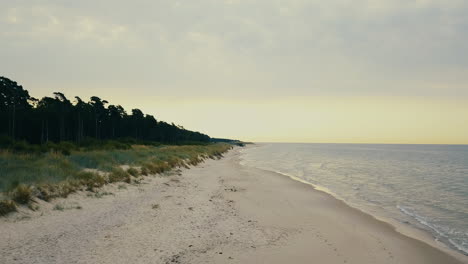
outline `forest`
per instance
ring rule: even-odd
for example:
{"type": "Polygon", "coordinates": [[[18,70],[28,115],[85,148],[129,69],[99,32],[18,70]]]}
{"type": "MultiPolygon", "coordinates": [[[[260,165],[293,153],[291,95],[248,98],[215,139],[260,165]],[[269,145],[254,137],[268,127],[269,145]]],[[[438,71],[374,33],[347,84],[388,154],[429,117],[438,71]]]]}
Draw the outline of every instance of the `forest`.
{"type": "Polygon", "coordinates": [[[129,140],[141,142],[159,142],[165,144],[176,144],[205,143],[210,141],[210,137],[201,133],[187,130],[180,126],[156,120],[154,116],[145,114],[139,109],[132,109],[129,113],[120,105],[111,104],[107,101],[96,96],[92,96],[87,102],[76,95],[72,100],[66,97],[63,93],[55,92],[52,97],[45,97],[38,99],[30,96],[29,92],[16,82],[5,77],[0,77],[0,146],[13,142],[22,142],[32,144],[41,144],[67,142],[71,142],[75,144],[84,144],[84,142],[95,142],[109,140],[129,140]]]}

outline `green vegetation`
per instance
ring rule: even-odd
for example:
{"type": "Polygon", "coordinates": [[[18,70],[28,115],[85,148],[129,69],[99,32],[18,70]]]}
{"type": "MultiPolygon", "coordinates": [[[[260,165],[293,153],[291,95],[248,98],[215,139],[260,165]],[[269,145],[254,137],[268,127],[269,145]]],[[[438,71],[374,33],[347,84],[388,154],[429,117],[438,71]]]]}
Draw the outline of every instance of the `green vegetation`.
{"type": "Polygon", "coordinates": [[[131,183],[131,175],[127,173],[127,172],[120,168],[114,168],[108,175],[108,181],[111,183],[118,182],[122,182],[131,183]]]}
{"type": "Polygon", "coordinates": [[[11,193],[10,195],[14,201],[20,204],[26,204],[31,200],[32,196],[32,191],[30,186],[27,186],[23,184],[19,184],[11,193]]]}
{"type": "Polygon", "coordinates": [[[28,204],[32,200],[36,198],[48,201],[57,197],[66,197],[70,194],[79,190],[92,191],[108,183],[123,182],[128,183],[135,182],[137,177],[149,175],[162,174],[176,167],[186,167],[197,164],[208,158],[215,159],[222,157],[223,153],[230,149],[232,145],[221,143],[216,144],[177,146],[134,145],[127,149],[97,150],[71,150],[66,156],[61,152],[34,153],[28,154],[11,152],[6,150],[0,151],[0,191],[6,199],[0,203],[0,215],[16,210],[16,204],[28,204]],[[122,164],[130,166],[127,170],[121,169],[122,164]]]}
{"type": "Polygon", "coordinates": [[[6,215],[7,214],[11,212],[13,212],[17,210],[16,204],[13,201],[9,200],[2,200],[4,201],[0,201],[0,216],[6,215]]]}
{"type": "MultiPolygon", "coordinates": [[[[145,142],[149,141],[170,144],[206,143],[210,142],[210,137],[201,133],[187,130],[181,126],[156,120],[154,116],[145,114],[139,109],[132,109],[129,114],[121,105],[114,105],[96,96],[92,96],[87,103],[77,96],[72,103],[63,93],[57,92],[53,93],[53,97],[44,97],[40,100],[30,96],[28,91],[15,82],[5,77],[0,77],[0,135],[6,135],[0,139],[0,147],[21,152],[31,152],[30,146],[25,142],[35,144],[33,149],[44,150],[56,149],[67,155],[73,147],[72,141],[79,145],[94,146],[88,141],[113,140],[121,140],[145,142]],[[45,144],[55,144],[59,142],[64,143],[57,146],[49,146],[45,144]]],[[[103,142],[96,145],[101,149],[103,142]]]]}
{"type": "Polygon", "coordinates": [[[165,173],[175,167],[188,167],[199,163],[208,158],[218,158],[233,145],[222,143],[212,143],[210,137],[201,133],[187,130],[181,126],[156,120],[152,115],[145,115],[140,109],[133,109],[128,114],[121,105],[114,105],[96,96],[92,96],[87,103],[77,96],[72,103],[63,93],[55,92],[52,97],[44,97],[39,100],[30,96],[29,92],[12,80],[0,76],[0,216],[16,210],[17,205],[27,205],[33,209],[32,202],[35,198],[47,201],[57,197],[66,197],[70,194],[79,190],[92,192],[108,183],[140,183],[139,177],[165,173]],[[122,169],[123,165],[129,166],[126,170],[122,169]]]}
{"type": "Polygon", "coordinates": [[[129,168],[127,171],[127,173],[134,177],[137,177],[139,173],[137,169],[133,168],[129,168]]]}
{"type": "Polygon", "coordinates": [[[210,142],[215,143],[227,143],[229,144],[238,146],[243,147],[246,145],[250,144],[254,144],[251,142],[245,142],[238,140],[231,139],[217,138],[212,138],[211,137],[210,142]]]}
{"type": "Polygon", "coordinates": [[[141,167],[140,173],[134,168],[129,169],[128,172],[121,171],[120,174],[129,174],[133,176],[137,173],[144,175],[162,173],[176,166],[196,165],[204,158],[215,158],[219,157],[226,147],[231,145],[223,144],[214,144],[210,145],[174,146],[160,146],[160,147],[137,145],[125,150],[115,150],[72,151],[69,155],[64,155],[56,152],[25,154],[14,153],[7,151],[0,151],[0,191],[6,191],[11,190],[17,187],[19,183],[27,184],[50,183],[57,183],[67,179],[72,178],[85,182],[90,181],[98,185],[94,187],[101,187],[103,181],[101,177],[95,173],[88,171],[83,171],[83,169],[94,169],[106,172],[110,172],[120,165],[128,165],[132,167],[141,167]]]}

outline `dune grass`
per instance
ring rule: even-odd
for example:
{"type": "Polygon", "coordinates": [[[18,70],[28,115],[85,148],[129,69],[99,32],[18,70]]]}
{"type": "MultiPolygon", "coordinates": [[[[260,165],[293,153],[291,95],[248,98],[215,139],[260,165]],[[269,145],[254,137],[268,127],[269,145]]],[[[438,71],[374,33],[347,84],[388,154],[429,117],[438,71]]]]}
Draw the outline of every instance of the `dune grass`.
{"type": "Polygon", "coordinates": [[[9,213],[17,210],[17,206],[16,205],[13,201],[9,200],[4,200],[0,201],[0,216],[5,215],[9,213]]]}
{"type": "Polygon", "coordinates": [[[108,183],[121,182],[131,183],[133,179],[142,176],[160,174],[170,170],[175,167],[186,167],[197,164],[208,158],[214,159],[222,157],[221,155],[232,147],[228,144],[218,143],[206,145],[168,146],[134,145],[127,149],[93,150],[89,151],[73,150],[69,153],[55,152],[25,154],[6,151],[0,151],[0,211],[0,216],[16,209],[16,204],[26,204],[34,198],[38,198],[46,201],[58,197],[65,197],[78,190],[85,190],[92,191],[108,183]],[[121,165],[131,166],[126,170],[121,169],[121,165]]]}

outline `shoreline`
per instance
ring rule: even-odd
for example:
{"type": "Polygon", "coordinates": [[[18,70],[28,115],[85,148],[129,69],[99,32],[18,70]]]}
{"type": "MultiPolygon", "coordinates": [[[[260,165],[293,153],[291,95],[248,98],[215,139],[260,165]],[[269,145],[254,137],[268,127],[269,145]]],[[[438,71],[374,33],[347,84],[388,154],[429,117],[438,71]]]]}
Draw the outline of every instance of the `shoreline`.
{"type": "MultiPolygon", "coordinates": [[[[439,241],[435,235],[425,228],[431,228],[420,223],[419,223],[417,219],[412,219],[417,223],[403,222],[391,217],[382,207],[360,204],[354,204],[339,196],[339,194],[335,193],[327,188],[307,181],[303,179],[293,175],[277,171],[259,168],[243,164],[239,156],[239,163],[241,166],[264,171],[268,173],[274,173],[280,176],[289,178],[294,181],[311,186],[316,191],[322,192],[352,208],[364,214],[366,214],[374,218],[378,221],[388,224],[397,232],[414,239],[420,240],[429,245],[455,257],[458,259],[463,260],[468,262],[468,255],[459,249],[458,250],[456,245],[449,245],[448,237],[446,242],[439,241]]],[[[263,145],[259,144],[256,147],[263,145]]]]}
{"type": "Polygon", "coordinates": [[[418,227],[413,224],[409,223],[407,225],[395,219],[378,215],[378,213],[372,213],[365,209],[351,204],[326,188],[306,181],[298,177],[275,171],[271,171],[264,169],[249,166],[240,164],[242,166],[263,171],[270,173],[278,174],[278,176],[285,177],[303,184],[308,185],[313,188],[313,191],[321,192],[327,195],[331,196],[331,198],[341,202],[346,206],[358,211],[358,212],[369,216],[383,224],[388,224],[396,232],[413,239],[419,240],[460,260],[461,261],[468,256],[442,242],[436,240],[433,234],[428,231],[418,227]]]}
{"type": "Polygon", "coordinates": [[[371,215],[350,206],[328,194],[279,174],[239,165],[239,147],[226,153],[222,160],[209,160],[189,169],[181,169],[165,176],[146,177],[140,184],[112,184],[99,190],[100,196],[77,193],[66,199],[58,199],[48,203],[41,203],[41,209],[35,212],[25,211],[0,220],[0,236],[5,237],[0,242],[0,263],[6,263],[225,263],[309,263],[313,261],[320,263],[422,263],[427,264],[450,263],[456,264],[468,263],[467,258],[457,258],[420,240],[398,233],[391,224],[379,221],[371,215]],[[53,209],[61,205],[61,210],[53,209]]]}
{"type": "MultiPolygon", "coordinates": [[[[282,177],[308,187],[311,187],[310,191],[319,193],[341,204],[345,207],[356,212],[357,214],[364,215],[385,228],[390,228],[392,232],[405,237],[405,239],[412,240],[415,242],[425,244],[431,248],[430,250],[435,250],[454,258],[461,263],[468,263],[468,257],[465,255],[449,247],[445,244],[434,240],[434,238],[432,234],[425,230],[420,229],[414,226],[406,226],[394,219],[384,217],[368,212],[361,208],[353,206],[337,196],[332,192],[326,188],[313,184],[295,176],[273,171],[252,167],[241,163],[240,156],[237,161],[239,165],[250,169],[262,171],[269,174],[273,174],[278,177],[282,177]]],[[[425,263],[433,263],[429,261],[425,263]]],[[[410,263],[417,263],[415,262],[407,262],[410,263]]]]}
{"type": "MultiPolygon", "coordinates": [[[[271,171],[245,165],[240,165],[255,169],[265,171],[271,173],[275,173],[283,177],[287,177],[294,181],[309,185],[316,191],[322,192],[326,194],[331,196],[332,198],[342,202],[348,206],[370,216],[374,218],[378,221],[391,225],[395,230],[395,231],[411,238],[414,238],[422,241],[436,248],[444,251],[455,256],[459,255],[464,256],[468,256],[462,252],[457,250],[442,242],[437,240],[435,236],[429,231],[416,226],[411,223],[404,223],[396,219],[380,215],[376,212],[370,212],[370,210],[366,210],[365,206],[360,207],[352,204],[326,188],[306,181],[296,176],[290,175],[276,171],[271,171]]],[[[378,211],[383,211],[385,210],[379,207],[378,211]]]]}

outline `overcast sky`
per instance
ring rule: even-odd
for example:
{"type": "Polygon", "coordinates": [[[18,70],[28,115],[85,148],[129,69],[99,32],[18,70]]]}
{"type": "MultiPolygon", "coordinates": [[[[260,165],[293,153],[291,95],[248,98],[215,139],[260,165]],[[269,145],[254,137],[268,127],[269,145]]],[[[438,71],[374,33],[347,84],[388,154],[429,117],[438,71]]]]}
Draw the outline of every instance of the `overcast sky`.
{"type": "Polygon", "coordinates": [[[232,137],[246,140],[267,141],[423,143],[468,143],[468,1],[464,0],[308,0],[216,0],[158,1],[89,0],[72,1],[46,0],[42,1],[0,0],[0,74],[19,82],[34,96],[39,98],[60,90],[71,98],[76,95],[86,98],[95,95],[128,108],[138,107],[159,119],[176,122],[186,127],[219,137],[232,137]]]}

